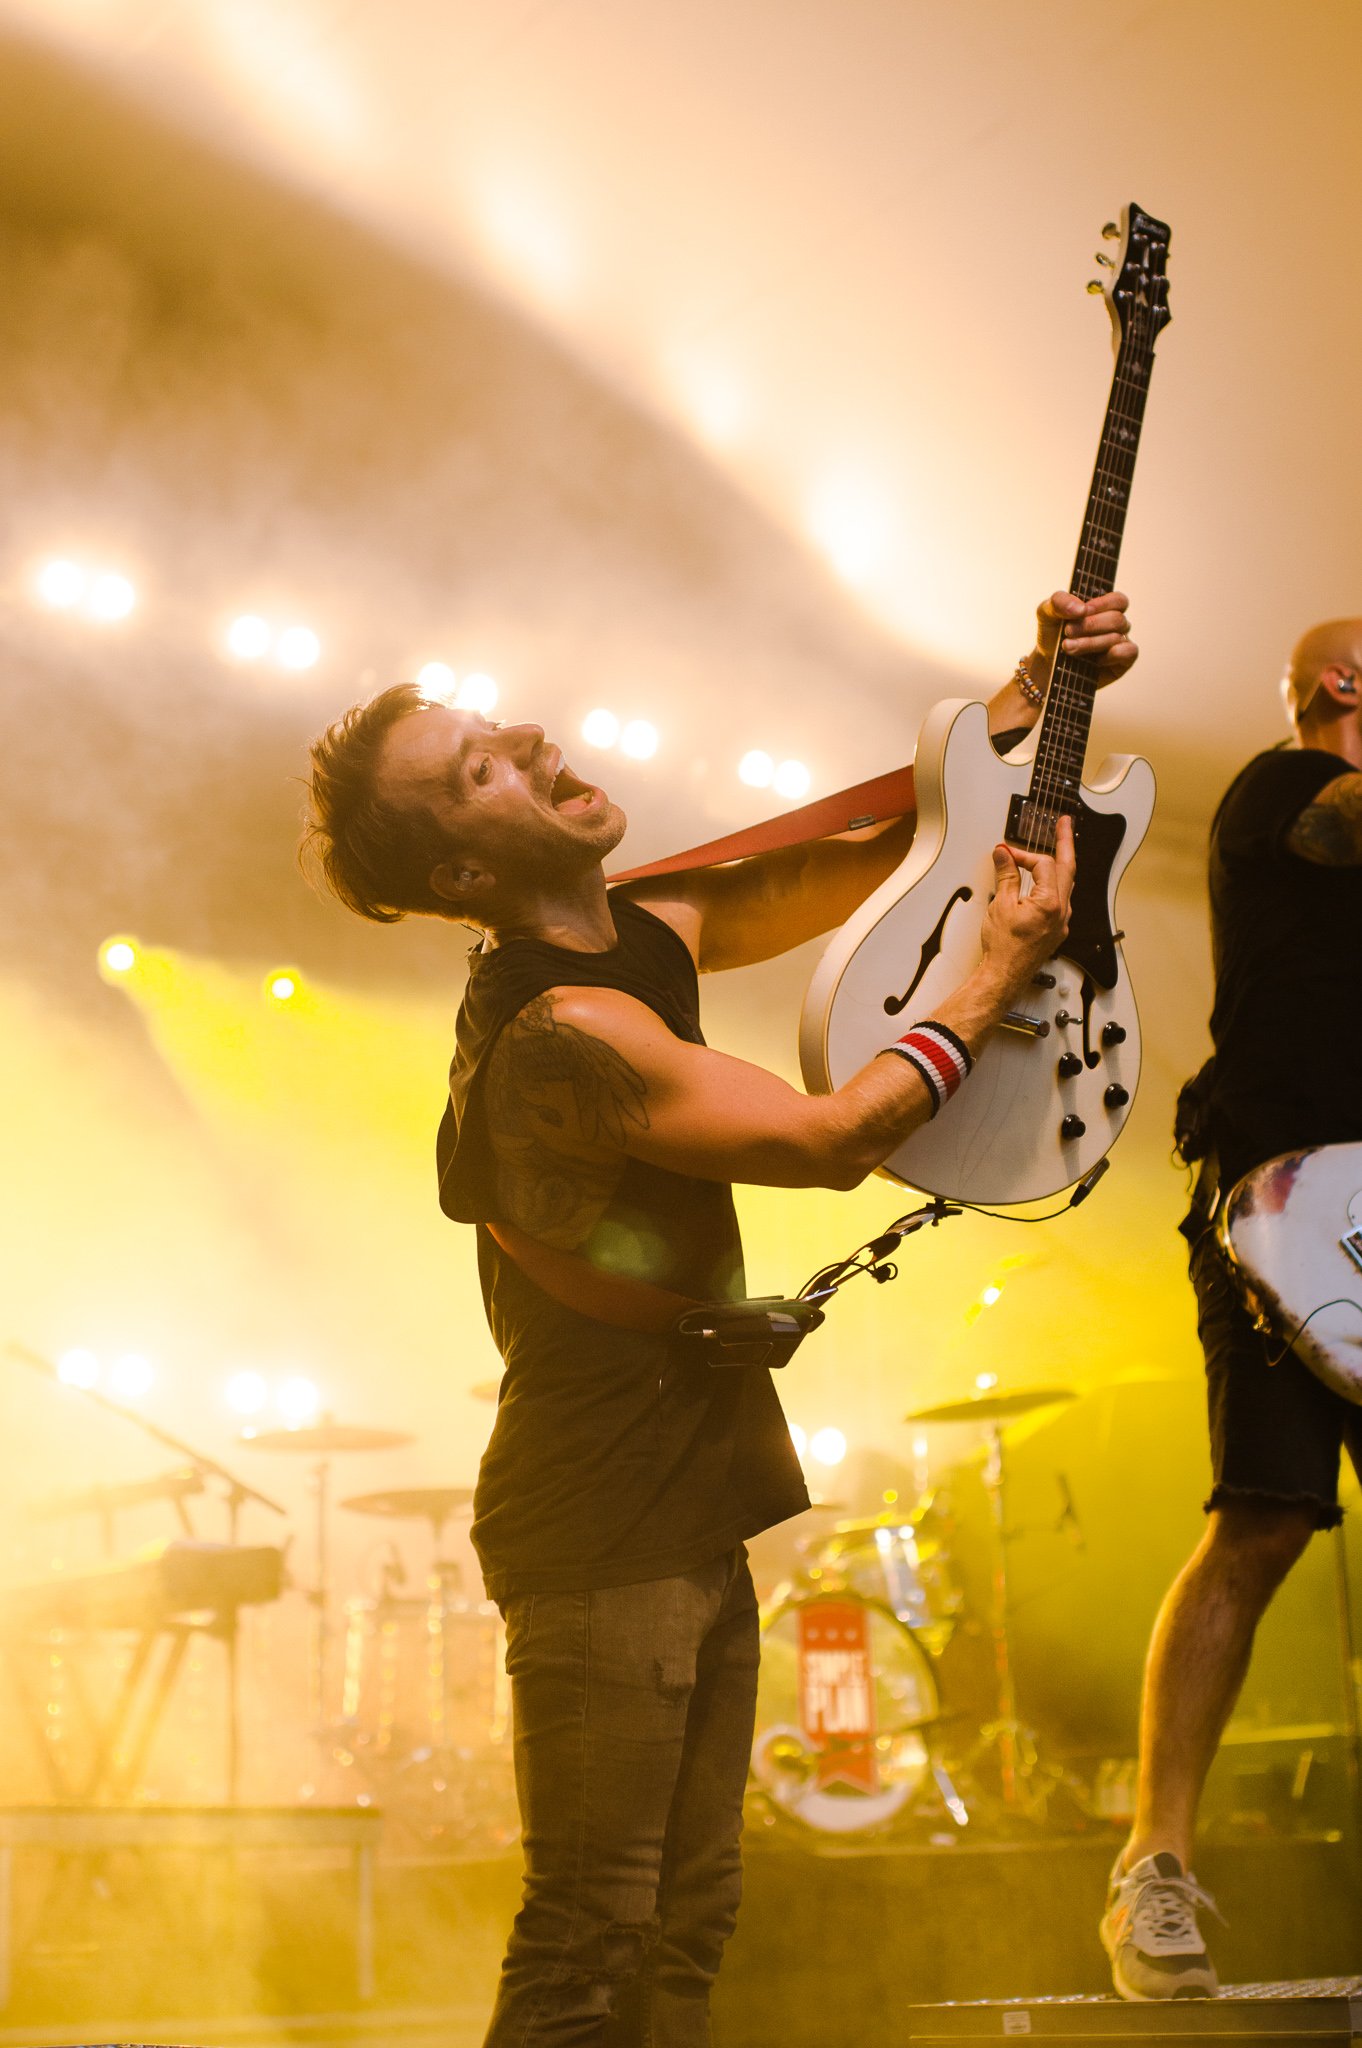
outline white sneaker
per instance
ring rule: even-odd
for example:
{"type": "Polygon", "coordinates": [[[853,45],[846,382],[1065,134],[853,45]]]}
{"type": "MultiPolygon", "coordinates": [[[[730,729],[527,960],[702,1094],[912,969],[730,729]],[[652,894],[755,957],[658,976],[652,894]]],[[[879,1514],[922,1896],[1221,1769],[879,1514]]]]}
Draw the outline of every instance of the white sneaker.
{"type": "Polygon", "coordinates": [[[1197,1925],[1196,1909],[1203,1906],[1220,1917],[1213,1902],[1171,1852],[1158,1852],[1123,1872],[1118,1863],[1111,1876],[1107,1907],[1100,1926],[1101,1938],[1111,1960],[1115,1989],[1122,1998],[1137,2002],[1215,1995],[1219,1984],[1197,1925]]]}

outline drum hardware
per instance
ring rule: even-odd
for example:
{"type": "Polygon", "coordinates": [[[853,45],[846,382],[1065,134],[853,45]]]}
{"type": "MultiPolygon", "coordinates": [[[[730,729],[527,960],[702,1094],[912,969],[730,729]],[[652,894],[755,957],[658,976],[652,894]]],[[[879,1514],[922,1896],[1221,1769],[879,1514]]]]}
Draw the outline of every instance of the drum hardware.
{"type": "Polygon", "coordinates": [[[399,1592],[407,1577],[400,1564],[385,1563],[379,1597],[360,1596],[346,1602],[344,1673],[339,1722],[329,1733],[334,1761],[362,1776],[398,1828],[422,1846],[495,1846],[515,1839],[515,1814],[509,1742],[509,1700],[504,1672],[504,1631],[495,1607],[466,1598],[458,1560],[441,1553],[441,1536],[451,1518],[467,1515],[473,1501],[470,1487],[400,1488],[344,1500],[345,1511],[384,1520],[407,1519],[429,1522],[433,1552],[424,1594],[399,1592]]]}
{"type": "Polygon", "coordinates": [[[328,1414],[316,1424],[267,1430],[244,1429],[237,1440],[250,1449],[299,1454],[317,1453],[317,1461],[308,1475],[308,1488],[314,1499],[315,1578],[305,1597],[311,1610],[311,1641],[309,1663],[309,1716],[312,1727],[319,1731],[324,1727],[330,1659],[329,1544],[328,1504],[331,1455],[341,1452],[377,1451],[406,1447],[415,1440],[409,1432],[369,1426],[338,1423],[328,1414]]]}
{"type": "MultiPolygon", "coordinates": [[[[1011,1640],[1011,1603],[1008,1564],[1009,1545],[1024,1531],[1008,1522],[1008,1471],[1002,1423],[1007,1419],[1078,1398],[1071,1388],[1038,1388],[1002,1393],[991,1390],[910,1413],[904,1420],[917,1424],[978,1421],[987,1428],[988,1450],[981,1476],[989,1504],[994,1543],[994,1561],[989,1619],[994,1664],[995,1712],[962,1762],[961,1773],[968,1785],[986,1758],[996,1757],[1003,1818],[1042,1822],[1051,1793],[1062,1784],[1076,1798],[1082,1798],[1075,1783],[1040,1758],[1034,1734],[1018,1717],[1011,1640]]],[[[1063,1483],[1064,1504],[1057,1528],[1066,1528],[1072,1518],[1072,1502],[1063,1483]]]]}
{"type": "MultiPolygon", "coordinates": [[[[286,1509],[222,1464],[138,1412],[92,1388],[79,1387],[81,1399],[114,1414],[187,1463],[189,1469],[146,1482],[90,1489],[77,1511],[95,1511],[105,1517],[106,1549],[111,1541],[113,1513],[149,1499],[172,1499],[186,1541],[178,1548],[182,1555],[148,1586],[144,1577],[138,1583],[146,1596],[141,1617],[142,1642],[131,1669],[137,1673],[150,1657],[158,1631],[170,1630],[176,1644],[182,1645],[194,1623],[174,1619],[165,1612],[168,1598],[189,1602],[185,1584],[165,1579],[166,1570],[193,1568],[191,1553],[213,1553],[221,1562],[198,1591],[208,1594],[197,1605],[213,1615],[211,1632],[223,1643],[225,1656],[226,1724],[225,1790],[228,1805],[237,1800],[240,1774],[239,1606],[277,1597],[283,1571],[283,1551],[243,1549],[238,1542],[241,1508],[250,1501],[287,1520],[286,1509]],[[184,1500],[203,1491],[208,1478],[222,1482],[222,1499],[227,1511],[226,1545],[196,1544],[184,1500]],[[263,1581],[247,1561],[259,1559],[265,1574],[263,1581]],[[245,1569],[245,1581],[233,1575],[245,1569]]],[[[8,1353],[66,1390],[54,1362],[13,1339],[6,1344],[8,1353]]],[[[148,1754],[156,1722],[169,1699],[175,1674],[162,1672],[149,1727],[144,1723],[140,1756],[148,1754]]],[[[111,1582],[125,1571],[138,1571],[137,1562],[107,1574],[111,1582]]],[[[53,1509],[51,1502],[36,1504],[39,1519],[53,1509]]],[[[131,1710],[132,1694],[127,1691],[118,1711],[131,1710]]],[[[120,1625],[96,1619],[94,1627],[120,1625]]]]}

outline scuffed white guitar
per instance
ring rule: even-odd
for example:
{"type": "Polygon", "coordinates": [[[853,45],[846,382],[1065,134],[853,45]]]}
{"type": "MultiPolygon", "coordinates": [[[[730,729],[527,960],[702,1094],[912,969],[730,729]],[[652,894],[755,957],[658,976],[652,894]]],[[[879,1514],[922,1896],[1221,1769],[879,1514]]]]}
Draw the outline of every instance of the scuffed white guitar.
{"type": "MultiPolygon", "coordinates": [[[[1141,1035],[1114,919],[1118,883],[1148,829],[1154,802],[1154,771],[1139,757],[1112,757],[1088,785],[1082,775],[1096,685],[1096,664],[1060,655],[1034,742],[1005,760],[993,753],[983,703],[952,699],[937,705],[925,721],[915,757],[916,833],[906,861],[834,936],[810,982],[801,1018],[800,1051],[805,1083],[815,1093],[835,1088],[972,973],[981,956],[980,930],[993,884],[992,847],[1000,839],[1052,852],[1058,815],[1074,819],[1077,874],[1068,939],[985,1047],[968,1084],[886,1162],[882,1172],[924,1192],[961,1201],[1007,1205],[1046,1197],[1081,1180],[1103,1159],[1124,1124],[1138,1079],[1141,1035]]],[[[1169,229],[1131,204],[1123,215],[1124,255],[1106,294],[1113,321],[1117,361],[1070,589],[1084,599],[1113,588],[1156,338],[1168,321],[1166,267],[1169,229]]]]}
{"type": "Polygon", "coordinates": [[[1362,1402],[1362,1143],[1343,1143],[1300,1150],[1269,1161],[1249,1172],[1229,1193],[1218,1224],[1221,1241],[1239,1275],[1251,1309],[1328,1385],[1352,1402],[1362,1402]]]}

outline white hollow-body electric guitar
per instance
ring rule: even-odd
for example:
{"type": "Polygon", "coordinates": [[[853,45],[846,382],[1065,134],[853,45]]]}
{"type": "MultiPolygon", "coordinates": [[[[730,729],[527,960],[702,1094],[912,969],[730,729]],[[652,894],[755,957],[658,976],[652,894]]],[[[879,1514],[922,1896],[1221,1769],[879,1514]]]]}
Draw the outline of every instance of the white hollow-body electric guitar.
{"type": "MultiPolygon", "coordinates": [[[[1115,921],[1117,889],[1153,815],[1154,777],[1149,763],[1133,755],[1108,758],[1091,784],[1081,781],[1097,680],[1095,662],[1059,654],[1037,734],[1007,759],[993,753],[983,702],[950,699],[937,705],[924,722],[915,759],[916,833],[905,862],[835,934],[809,984],[800,1023],[800,1052],[805,1084],[813,1092],[833,1090],[961,983],[980,961],[981,928],[993,885],[992,848],[1001,837],[1032,849],[1053,850],[1057,817],[1066,812],[1074,821],[1077,873],[1068,938],[985,1046],[968,1083],[884,1163],[884,1174],[930,1194],[966,1202],[1009,1205],[1046,1197],[1085,1178],[1104,1158],[1124,1124],[1138,1081],[1141,1033],[1115,921]]],[[[1166,267],[1169,229],[1131,204],[1107,236],[1124,235],[1123,259],[1104,288],[1115,334],[1115,371],[1070,588],[1083,599],[1116,587],[1118,558],[1157,336],[1168,321],[1166,267]]]]}

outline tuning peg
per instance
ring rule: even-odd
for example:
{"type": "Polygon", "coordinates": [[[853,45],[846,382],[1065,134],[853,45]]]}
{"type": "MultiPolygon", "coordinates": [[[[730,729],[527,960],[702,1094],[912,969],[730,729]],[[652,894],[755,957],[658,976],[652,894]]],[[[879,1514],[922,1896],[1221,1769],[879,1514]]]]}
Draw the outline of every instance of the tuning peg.
{"type": "Polygon", "coordinates": [[[1109,269],[1115,269],[1116,265],[1114,259],[1101,252],[1097,252],[1095,256],[1095,260],[1099,265],[1109,269]]]}
{"type": "Polygon", "coordinates": [[[1120,235],[1120,228],[1115,222],[1108,222],[1101,228],[1101,234],[1103,239],[1111,240],[1118,239],[1120,235]]]}
{"type": "Polygon", "coordinates": [[[1092,279],[1087,284],[1086,289],[1089,294],[1100,294],[1104,291],[1104,287],[1100,279],[1092,279]]]}

